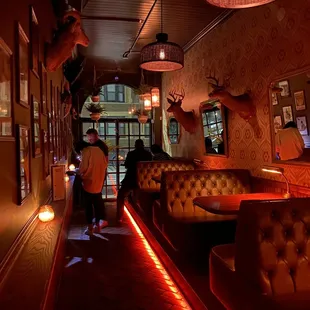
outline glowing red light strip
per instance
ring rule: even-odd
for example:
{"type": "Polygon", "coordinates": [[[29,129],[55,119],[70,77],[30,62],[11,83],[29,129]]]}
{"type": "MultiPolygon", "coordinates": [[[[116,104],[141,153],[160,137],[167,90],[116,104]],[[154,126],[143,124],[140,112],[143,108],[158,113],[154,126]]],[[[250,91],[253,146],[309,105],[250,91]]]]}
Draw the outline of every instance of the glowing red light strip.
{"type": "Polygon", "coordinates": [[[173,294],[176,300],[181,307],[185,309],[191,310],[191,308],[181,293],[178,289],[176,285],[170,277],[163,266],[155,253],[152,249],[150,245],[134,219],[127,208],[125,206],[125,212],[129,218],[131,223],[134,227],[141,240],[142,241],[145,248],[150,257],[153,261],[157,269],[161,274],[168,287],[173,294]]]}

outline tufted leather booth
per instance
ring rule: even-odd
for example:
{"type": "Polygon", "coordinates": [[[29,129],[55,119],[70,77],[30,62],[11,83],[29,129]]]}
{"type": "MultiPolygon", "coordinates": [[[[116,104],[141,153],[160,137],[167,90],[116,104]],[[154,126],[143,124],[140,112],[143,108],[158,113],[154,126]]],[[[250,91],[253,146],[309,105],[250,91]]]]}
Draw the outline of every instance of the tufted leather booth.
{"type": "Polygon", "coordinates": [[[184,240],[180,240],[180,230],[184,230],[181,224],[188,224],[211,223],[235,220],[235,216],[224,216],[212,214],[198,207],[193,204],[193,199],[199,196],[208,196],[225,195],[249,193],[251,192],[250,174],[248,170],[236,169],[228,170],[199,170],[191,171],[163,172],[162,177],[160,199],[160,203],[156,202],[153,206],[154,221],[157,226],[165,235],[174,246],[175,248],[179,248],[184,240]]]}
{"type": "Polygon", "coordinates": [[[295,199],[272,201],[244,201],[241,205],[238,220],[235,245],[221,245],[213,248],[210,257],[210,286],[212,291],[227,309],[251,309],[255,310],[262,309],[299,309],[310,309],[310,198],[295,198],[295,199]]]}
{"type": "Polygon", "coordinates": [[[160,189],[160,184],[151,179],[155,176],[160,176],[163,171],[171,171],[190,170],[194,170],[194,164],[192,161],[184,160],[169,160],[167,161],[160,161],[138,162],[137,167],[138,190],[136,193],[137,200],[136,205],[141,209],[150,217],[151,217],[153,201],[158,198],[160,189]]]}

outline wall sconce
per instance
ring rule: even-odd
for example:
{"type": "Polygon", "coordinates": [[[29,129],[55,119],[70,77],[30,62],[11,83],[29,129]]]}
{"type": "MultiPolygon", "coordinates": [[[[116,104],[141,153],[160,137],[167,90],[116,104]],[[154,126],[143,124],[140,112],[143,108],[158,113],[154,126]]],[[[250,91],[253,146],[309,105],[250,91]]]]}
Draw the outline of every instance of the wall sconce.
{"type": "Polygon", "coordinates": [[[67,168],[71,171],[74,171],[75,170],[75,166],[76,165],[72,164],[67,168]]]}
{"type": "Polygon", "coordinates": [[[155,108],[161,107],[160,106],[160,95],[159,88],[153,88],[151,89],[152,101],[152,107],[155,108]]]}
{"type": "Polygon", "coordinates": [[[287,190],[285,194],[284,193],[284,198],[290,198],[291,196],[289,185],[289,183],[287,179],[284,174],[284,169],[280,167],[267,166],[263,166],[262,169],[262,171],[275,174],[279,174],[282,175],[286,182],[287,190]]]}
{"type": "Polygon", "coordinates": [[[52,206],[48,205],[43,205],[45,206],[41,206],[39,210],[38,217],[42,222],[48,222],[53,220],[55,215],[52,206]]]}
{"type": "Polygon", "coordinates": [[[144,103],[144,109],[145,111],[149,111],[152,110],[152,98],[151,93],[147,93],[145,94],[144,95],[144,99],[143,97],[144,103]]]}

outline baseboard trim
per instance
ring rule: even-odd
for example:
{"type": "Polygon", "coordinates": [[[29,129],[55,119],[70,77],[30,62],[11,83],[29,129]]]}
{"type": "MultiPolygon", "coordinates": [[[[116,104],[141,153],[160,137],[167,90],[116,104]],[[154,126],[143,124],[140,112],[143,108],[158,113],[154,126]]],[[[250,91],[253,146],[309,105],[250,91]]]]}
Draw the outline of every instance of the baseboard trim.
{"type": "MultiPolygon", "coordinates": [[[[11,270],[23,249],[33,232],[36,227],[37,221],[38,212],[39,208],[37,208],[28,220],[21,230],[6,254],[0,263],[0,289],[5,282],[5,280],[9,274],[11,270]]],[[[45,202],[47,205],[51,200],[51,192],[45,202]]]]}

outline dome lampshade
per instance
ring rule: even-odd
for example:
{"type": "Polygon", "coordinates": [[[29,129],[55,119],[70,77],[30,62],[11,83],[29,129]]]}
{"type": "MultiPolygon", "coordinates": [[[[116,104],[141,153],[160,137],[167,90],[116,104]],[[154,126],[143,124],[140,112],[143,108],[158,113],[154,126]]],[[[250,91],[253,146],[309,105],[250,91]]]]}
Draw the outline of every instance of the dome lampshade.
{"type": "Polygon", "coordinates": [[[151,92],[152,96],[152,106],[153,108],[157,108],[160,107],[160,93],[159,88],[152,88],[151,92]]]}
{"type": "Polygon", "coordinates": [[[151,93],[148,93],[144,94],[144,110],[147,111],[153,110],[152,109],[152,98],[151,93]]]}
{"type": "Polygon", "coordinates": [[[210,4],[219,7],[223,8],[232,9],[237,9],[254,7],[267,4],[272,2],[276,0],[205,0],[210,4]]]}
{"type": "Polygon", "coordinates": [[[184,64],[184,52],[182,48],[176,43],[168,42],[168,35],[165,33],[158,33],[156,36],[157,41],[149,44],[143,47],[141,51],[141,58],[140,67],[145,70],[150,71],[162,72],[175,71],[183,68],[184,64]]]}

